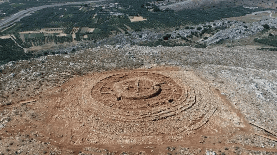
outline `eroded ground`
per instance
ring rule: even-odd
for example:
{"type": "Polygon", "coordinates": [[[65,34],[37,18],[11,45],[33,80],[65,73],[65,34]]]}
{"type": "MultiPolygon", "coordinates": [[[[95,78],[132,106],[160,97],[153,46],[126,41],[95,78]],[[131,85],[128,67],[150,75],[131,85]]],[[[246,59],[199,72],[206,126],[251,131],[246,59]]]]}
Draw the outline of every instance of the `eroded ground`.
{"type": "MultiPolygon", "coordinates": [[[[274,90],[272,87],[273,99],[268,95],[263,95],[266,101],[253,100],[256,96],[244,90],[243,86],[239,85],[246,81],[249,76],[263,74],[269,81],[274,75],[274,70],[267,72],[261,65],[259,73],[249,67],[244,67],[243,61],[237,66],[233,59],[228,58],[232,63],[219,59],[217,63],[223,62],[227,65],[219,65],[214,66],[210,64],[193,67],[191,62],[196,58],[200,62],[214,55],[220,55],[220,51],[210,49],[203,52],[181,47],[166,50],[185,51],[189,53],[181,52],[176,55],[169,52],[164,52],[162,48],[144,49],[140,51],[131,47],[126,49],[120,49],[110,52],[111,48],[94,49],[74,55],[45,57],[44,61],[45,67],[39,66],[50,73],[41,74],[31,71],[34,82],[26,82],[27,88],[22,88],[11,87],[9,82],[24,80],[21,69],[8,70],[13,66],[3,68],[1,80],[5,81],[6,76],[11,76],[11,70],[14,74],[12,79],[1,85],[6,87],[2,90],[0,150],[2,154],[215,154],[276,154],[277,150],[276,144],[277,136],[274,121],[274,106],[264,114],[260,111],[274,104],[274,90]],[[77,68],[81,70],[96,63],[96,59],[100,62],[104,61],[104,66],[111,68],[120,62],[108,63],[110,57],[117,54],[124,60],[133,59],[123,64],[137,64],[144,58],[143,65],[134,69],[113,69],[109,71],[93,71],[87,70],[84,75],[74,70],[61,70],[60,76],[55,75],[64,65],[55,65],[53,63],[64,64],[66,59],[72,66],[83,60],[77,68]],[[157,58],[171,60],[177,55],[191,67],[170,67],[154,64],[157,58]],[[50,64],[56,66],[48,68],[50,64]],[[252,106],[257,105],[258,110],[252,106]],[[268,104],[262,106],[262,102],[268,104]]],[[[262,64],[259,57],[254,57],[256,51],[252,51],[252,60],[244,65],[262,64]]],[[[239,51],[241,55],[240,59],[248,60],[247,52],[239,51]]],[[[23,61],[20,66],[29,65],[34,70],[37,63],[33,64],[23,61]]],[[[274,62],[270,62],[271,58],[262,57],[268,60],[268,68],[275,66],[274,62]]],[[[234,48],[230,57],[236,56],[234,48]]],[[[256,86],[257,90],[264,85],[260,84],[256,86]]],[[[223,56],[227,59],[228,52],[223,56]]],[[[260,81],[266,78],[261,76],[260,81]]],[[[256,77],[253,81],[259,82],[256,77]]]]}

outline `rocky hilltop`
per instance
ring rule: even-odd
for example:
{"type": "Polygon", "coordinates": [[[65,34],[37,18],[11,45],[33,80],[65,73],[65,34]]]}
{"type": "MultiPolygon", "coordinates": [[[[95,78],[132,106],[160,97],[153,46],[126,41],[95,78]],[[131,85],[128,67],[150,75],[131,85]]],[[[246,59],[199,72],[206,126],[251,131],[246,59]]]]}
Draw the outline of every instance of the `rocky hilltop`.
{"type": "MultiPolygon", "coordinates": [[[[277,155],[277,24],[276,1],[245,0],[241,1],[229,0],[140,0],[132,1],[117,0],[111,1],[90,2],[80,5],[46,8],[25,18],[3,31],[0,40],[0,71],[0,155],[8,154],[91,155],[171,155],[176,154],[185,155],[231,155],[260,154],[277,155]],[[34,20],[36,24],[31,25],[34,20]]],[[[11,0],[1,5],[3,10],[16,11],[17,7],[27,8],[26,3],[37,6],[41,3],[26,2],[18,4],[11,0]]]]}
{"type": "Polygon", "coordinates": [[[35,154],[101,154],[105,153],[116,154],[164,154],[168,153],[195,154],[272,154],[276,153],[276,135],[277,75],[276,51],[263,52],[249,47],[237,47],[231,48],[219,47],[202,49],[183,46],[170,48],[166,47],[150,47],[126,45],[120,48],[113,46],[101,47],[77,51],[75,54],[46,56],[26,61],[11,62],[1,66],[1,132],[1,150],[6,154],[13,152],[35,154]],[[184,89],[188,98],[184,100],[179,100],[178,91],[183,92],[184,89]],[[139,84],[142,89],[141,95],[133,93],[131,88],[138,88],[139,84]],[[118,83],[113,89],[112,81],[116,83],[118,77],[123,78],[123,83],[118,83]],[[143,113],[143,106],[151,108],[151,112],[143,113]],[[168,108],[165,112],[153,111],[154,109],[161,110],[164,106],[168,108]],[[191,108],[178,111],[177,104],[183,109],[187,106],[191,108]],[[141,114],[135,112],[136,108],[141,108],[141,114]],[[145,125],[149,126],[148,130],[139,127],[145,125]],[[183,122],[182,129],[178,124],[179,120],[183,122]],[[158,103],[154,101],[157,97],[161,97],[158,103]],[[125,89],[127,83],[130,90],[125,89]],[[142,104],[136,104],[140,99],[142,104]],[[124,129],[125,125],[132,127],[124,129]],[[170,98],[171,91],[175,92],[170,98]],[[161,101],[165,96],[166,102],[161,101]],[[91,90],[94,92],[91,99],[91,90]],[[169,91],[163,95],[164,90],[169,91]],[[151,88],[152,83],[156,86],[151,88]],[[163,84],[164,79],[167,84],[163,84]],[[98,95],[102,97],[94,98],[98,95]],[[136,137],[131,136],[136,133],[136,137]]]}

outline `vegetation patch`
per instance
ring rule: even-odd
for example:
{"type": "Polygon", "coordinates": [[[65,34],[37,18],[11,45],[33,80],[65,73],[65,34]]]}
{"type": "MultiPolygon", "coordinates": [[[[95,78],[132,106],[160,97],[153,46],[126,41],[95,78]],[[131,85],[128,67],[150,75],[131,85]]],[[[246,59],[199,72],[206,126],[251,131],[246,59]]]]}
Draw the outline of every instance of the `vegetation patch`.
{"type": "Polygon", "coordinates": [[[277,51],[277,48],[258,48],[258,50],[269,51],[277,51]]]}
{"type": "Polygon", "coordinates": [[[269,37],[261,38],[255,38],[254,41],[258,43],[260,43],[266,45],[277,47],[277,36],[267,36],[269,37]]]}
{"type": "Polygon", "coordinates": [[[208,46],[205,44],[197,44],[193,47],[200,48],[206,48],[208,46]]]}
{"type": "Polygon", "coordinates": [[[31,54],[29,54],[25,53],[23,49],[17,46],[13,40],[11,39],[0,39],[0,65],[6,63],[10,61],[24,60],[29,59],[34,56],[31,54]]]}
{"type": "Polygon", "coordinates": [[[138,45],[143,46],[156,47],[160,45],[168,47],[181,46],[189,46],[189,44],[184,43],[180,43],[173,40],[166,40],[160,39],[156,41],[146,41],[138,43],[138,45]]]}

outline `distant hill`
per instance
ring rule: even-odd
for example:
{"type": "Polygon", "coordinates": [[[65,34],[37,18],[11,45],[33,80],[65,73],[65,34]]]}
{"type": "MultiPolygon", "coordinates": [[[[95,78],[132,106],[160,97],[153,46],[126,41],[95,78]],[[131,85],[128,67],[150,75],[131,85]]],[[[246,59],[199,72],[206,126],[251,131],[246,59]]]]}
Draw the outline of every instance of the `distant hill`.
{"type": "Polygon", "coordinates": [[[169,4],[160,6],[160,9],[166,9],[166,8],[178,11],[186,9],[204,8],[215,7],[221,7],[240,6],[242,5],[248,7],[259,7],[276,9],[277,5],[277,1],[271,0],[264,1],[258,0],[181,0],[171,1],[165,0],[163,1],[168,3],[169,4]]]}

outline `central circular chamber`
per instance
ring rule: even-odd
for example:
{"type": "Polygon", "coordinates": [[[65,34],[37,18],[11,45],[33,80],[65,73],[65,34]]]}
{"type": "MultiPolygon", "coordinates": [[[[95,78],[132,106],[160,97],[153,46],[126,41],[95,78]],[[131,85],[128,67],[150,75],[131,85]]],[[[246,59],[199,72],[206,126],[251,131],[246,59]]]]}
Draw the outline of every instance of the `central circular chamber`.
{"type": "Polygon", "coordinates": [[[133,78],[119,82],[115,83],[113,88],[114,88],[117,98],[117,100],[120,100],[122,98],[132,99],[135,100],[146,99],[157,96],[161,92],[161,88],[160,85],[155,83],[156,82],[151,80],[147,78],[136,77],[138,78],[133,78]]]}

